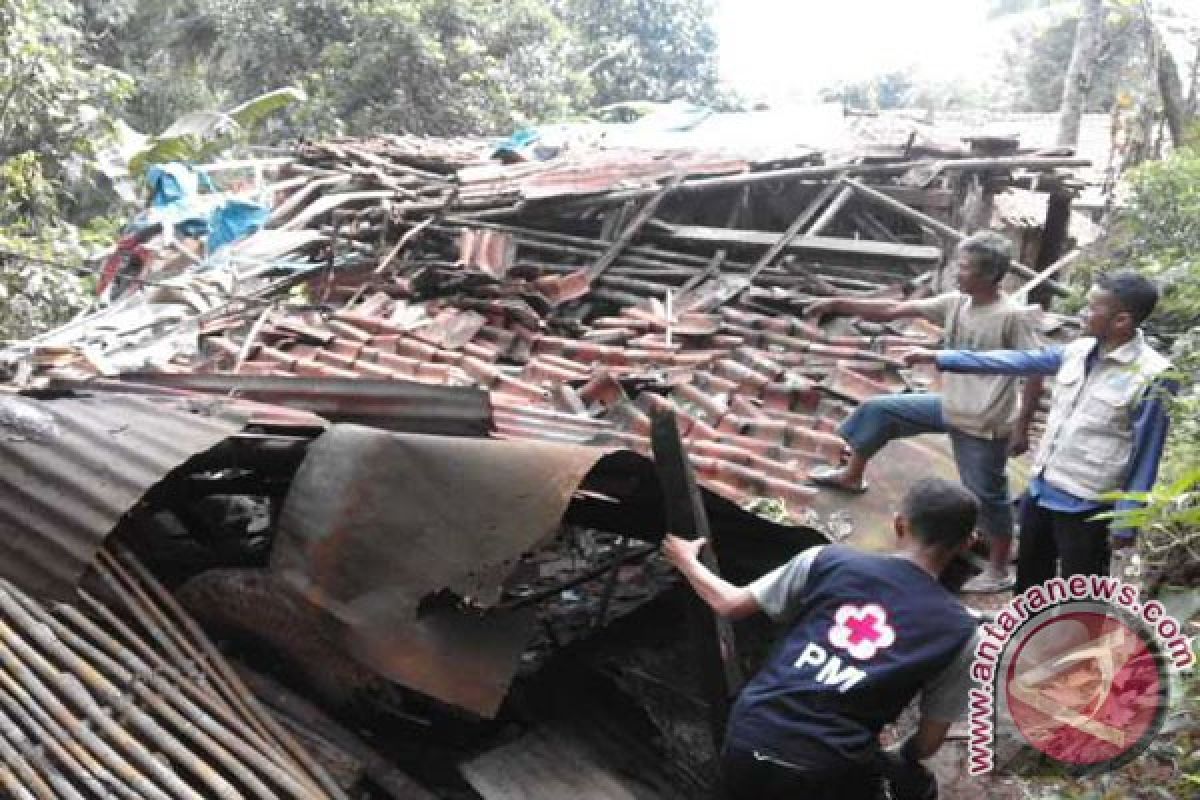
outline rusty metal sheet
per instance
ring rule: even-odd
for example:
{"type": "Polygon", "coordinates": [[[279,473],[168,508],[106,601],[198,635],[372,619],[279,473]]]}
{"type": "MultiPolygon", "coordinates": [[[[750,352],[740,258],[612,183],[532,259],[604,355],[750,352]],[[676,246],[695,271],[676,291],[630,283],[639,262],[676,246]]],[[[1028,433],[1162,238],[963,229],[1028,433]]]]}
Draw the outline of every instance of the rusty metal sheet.
{"type": "MultiPolygon", "coordinates": [[[[487,717],[496,713],[534,628],[533,614],[493,609],[521,556],[556,536],[570,509],[578,505],[596,527],[654,542],[664,533],[663,495],[651,461],[630,451],[543,442],[482,440],[392,433],[351,425],[335,425],[311,445],[284,504],[270,569],[341,625],[349,653],[387,678],[487,717]]],[[[703,502],[720,530],[714,530],[715,544],[737,580],[761,572],[825,538],[811,529],[778,527],[706,491],[703,502]]]]}
{"type": "Polygon", "coordinates": [[[199,411],[186,401],[174,398],[105,394],[98,396],[81,395],[44,400],[14,395],[0,395],[0,575],[34,595],[58,599],[69,597],[102,543],[121,518],[158,482],[194,455],[206,451],[243,427],[244,417],[227,414],[219,404],[199,411]]]}
{"type": "Polygon", "coordinates": [[[284,504],[271,568],[350,629],[349,645],[359,658],[392,680],[488,716],[497,710],[532,631],[533,616],[491,615],[471,621],[472,611],[418,612],[422,600],[445,589],[483,609],[499,600],[502,585],[522,554],[556,534],[572,494],[609,450],[543,443],[459,439],[411,434],[391,434],[354,425],[336,425],[313,443],[284,504]]]}
{"type": "Polygon", "coordinates": [[[202,408],[215,402],[231,412],[245,417],[247,425],[275,428],[287,428],[307,430],[325,428],[329,424],[326,420],[312,413],[283,406],[258,402],[229,394],[217,399],[202,393],[162,386],[152,386],[123,381],[100,378],[72,379],[62,378],[51,378],[47,383],[47,388],[52,391],[64,390],[175,398],[193,408],[202,408]]]}

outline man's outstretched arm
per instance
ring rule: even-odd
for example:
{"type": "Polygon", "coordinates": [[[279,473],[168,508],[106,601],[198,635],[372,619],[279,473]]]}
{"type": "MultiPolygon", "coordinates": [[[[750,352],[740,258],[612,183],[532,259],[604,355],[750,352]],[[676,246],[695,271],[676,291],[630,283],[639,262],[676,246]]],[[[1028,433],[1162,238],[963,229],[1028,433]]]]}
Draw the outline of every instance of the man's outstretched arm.
{"type": "Polygon", "coordinates": [[[926,315],[929,302],[883,299],[823,298],[811,302],[805,312],[807,317],[816,318],[828,315],[837,316],[856,316],[869,321],[883,322],[926,315]]]}
{"type": "Polygon", "coordinates": [[[663,552],[668,561],[678,569],[697,593],[718,615],[733,620],[742,619],[762,610],[757,600],[747,587],[738,587],[719,577],[700,562],[699,553],[706,543],[705,539],[687,540],[668,533],[663,542],[663,552]]]}
{"type": "Polygon", "coordinates": [[[1063,360],[1063,346],[1053,346],[1034,350],[999,350],[983,351],[912,349],[903,354],[902,359],[909,365],[924,363],[935,364],[940,371],[976,374],[1026,375],[1055,375],[1061,367],[1063,360]]]}

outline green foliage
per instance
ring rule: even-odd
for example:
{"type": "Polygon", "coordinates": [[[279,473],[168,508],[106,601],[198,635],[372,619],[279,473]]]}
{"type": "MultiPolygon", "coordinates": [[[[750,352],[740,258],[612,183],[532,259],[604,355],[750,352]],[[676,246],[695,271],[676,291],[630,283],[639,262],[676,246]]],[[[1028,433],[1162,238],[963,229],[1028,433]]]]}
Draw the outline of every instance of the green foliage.
{"type": "Polygon", "coordinates": [[[107,192],[107,179],[94,166],[97,151],[111,140],[115,112],[131,90],[131,80],[121,72],[97,64],[89,58],[74,4],[60,0],[9,0],[0,6],[0,338],[22,337],[65,321],[87,302],[87,287],[75,274],[55,269],[45,262],[77,264],[106,244],[108,223],[91,219],[94,208],[111,206],[111,200],[101,203],[96,199],[107,192]]]}
{"type": "Polygon", "coordinates": [[[711,23],[714,6],[712,0],[556,0],[562,19],[571,29],[578,44],[577,65],[594,89],[594,105],[643,100],[666,102],[680,100],[709,105],[720,105],[722,100],[717,90],[716,67],[716,35],[711,23]]]}
{"type": "Polygon", "coordinates": [[[274,113],[307,99],[302,91],[289,87],[272,91],[245,102],[227,112],[213,111],[194,111],[175,121],[165,132],[148,139],[141,149],[130,159],[129,173],[141,176],[149,165],[174,161],[203,161],[243,140],[252,129],[259,126],[274,113]]]}
{"type": "Polygon", "coordinates": [[[223,0],[213,6],[219,42],[217,60],[226,88],[247,95],[289,82],[307,90],[311,102],[290,117],[294,134],[316,134],[403,131],[423,134],[500,133],[533,121],[557,118],[571,111],[574,99],[588,96],[586,85],[572,68],[574,45],[565,26],[541,0],[516,0],[501,7],[483,0],[341,0],[320,3],[301,0],[223,0]]]}
{"type": "Polygon", "coordinates": [[[84,0],[86,30],[105,62],[143,76],[128,104],[129,120],[138,129],[156,131],[195,108],[219,108],[283,85],[301,86],[309,101],[291,108],[274,136],[311,136],[405,131],[424,134],[503,133],[531,123],[558,121],[611,102],[690,100],[720,105],[732,102],[716,90],[716,39],[711,27],[712,0],[514,0],[501,5],[488,0],[84,0]]]}
{"type": "Polygon", "coordinates": [[[1156,327],[1175,337],[1200,324],[1200,147],[1193,146],[1177,151],[1165,160],[1144,163],[1129,175],[1130,195],[1128,205],[1118,216],[1107,250],[1112,257],[1140,270],[1160,281],[1166,289],[1162,304],[1155,315],[1156,327]]]}
{"type": "Polygon", "coordinates": [[[1096,271],[1133,268],[1158,281],[1164,292],[1161,301],[1147,327],[1170,347],[1180,391],[1171,402],[1171,427],[1157,486],[1145,497],[1130,498],[1145,502],[1145,508],[1126,515],[1118,521],[1141,529],[1140,550],[1153,579],[1171,582],[1182,579],[1200,558],[1200,423],[1200,291],[1200,164],[1200,146],[1183,147],[1161,162],[1146,162],[1128,174],[1129,202],[1116,214],[1107,236],[1077,277],[1088,282],[1096,271]]]}
{"type": "Polygon", "coordinates": [[[0,7],[0,179],[5,184],[0,202],[0,229],[20,228],[31,231],[54,224],[59,213],[70,213],[95,187],[100,176],[87,168],[88,160],[111,133],[111,113],[128,93],[131,83],[126,75],[86,60],[72,4],[58,0],[11,0],[0,7]]]}

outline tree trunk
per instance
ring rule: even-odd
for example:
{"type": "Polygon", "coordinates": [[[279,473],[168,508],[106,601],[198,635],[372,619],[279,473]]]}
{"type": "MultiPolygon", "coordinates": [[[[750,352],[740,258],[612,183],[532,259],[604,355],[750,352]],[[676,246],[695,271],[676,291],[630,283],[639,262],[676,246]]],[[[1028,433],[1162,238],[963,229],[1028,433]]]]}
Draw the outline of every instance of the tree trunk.
{"type": "Polygon", "coordinates": [[[1186,104],[1186,114],[1188,119],[1196,115],[1198,110],[1197,105],[1197,80],[1200,75],[1200,37],[1198,37],[1194,43],[1196,51],[1192,64],[1189,85],[1189,89],[1186,104]]]}
{"type": "Polygon", "coordinates": [[[1138,30],[1144,44],[1144,52],[1131,89],[1133,100],[1132,112],[1126,133],[1127,139],[1125,156],[1122,171],[1155,156],[1153,148],[1154,132],[1159,96],[1158,84],[1161,50],[1147,2],[1140,4],[1138,30]]]}
{"type": "Polygon", "coordinates": [[[1183,91],[1178,69],[1174,58],[1159,31],[1155,28],[1154,37],[1159,53],[1158,68],[1158,85],[1161,96],[1166,123],[1174,146],[1178,148],[1183,145],[1187,124],[1187,109],[1183,96],[1183,91]]]}
{"type": "Polygon", "coordinates": [[[1077,27],[1075,40],[1064,83],[1056,145],[1063,147],[1075,147],[1078,143],[1080,123],[1085,107],[1097,50],[1103,27],[1103,0],[1084,0],[1081,16],[1077,27]]]}

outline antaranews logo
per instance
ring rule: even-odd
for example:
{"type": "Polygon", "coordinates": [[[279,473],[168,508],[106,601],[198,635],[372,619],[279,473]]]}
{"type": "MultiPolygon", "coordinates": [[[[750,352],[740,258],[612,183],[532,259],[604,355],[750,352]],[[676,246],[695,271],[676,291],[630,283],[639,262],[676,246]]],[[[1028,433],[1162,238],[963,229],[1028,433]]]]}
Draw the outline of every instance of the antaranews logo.
{"type": "Polygon", "coordinates": [[[997,732],[1015,736],[1064,765],[1093,772],[1117,768],[1143,751],[1160,731],[1168,708],[1169,671],[1192,668],[1194,657],[1189,637],[1158,601],[1141,602],[1136,587],[1109,576],[1074,576],[1050,580],[1017,596],[982,628],[973,663],[969,713],[969,774],[979,775],[995,769],[997,732]]]}

